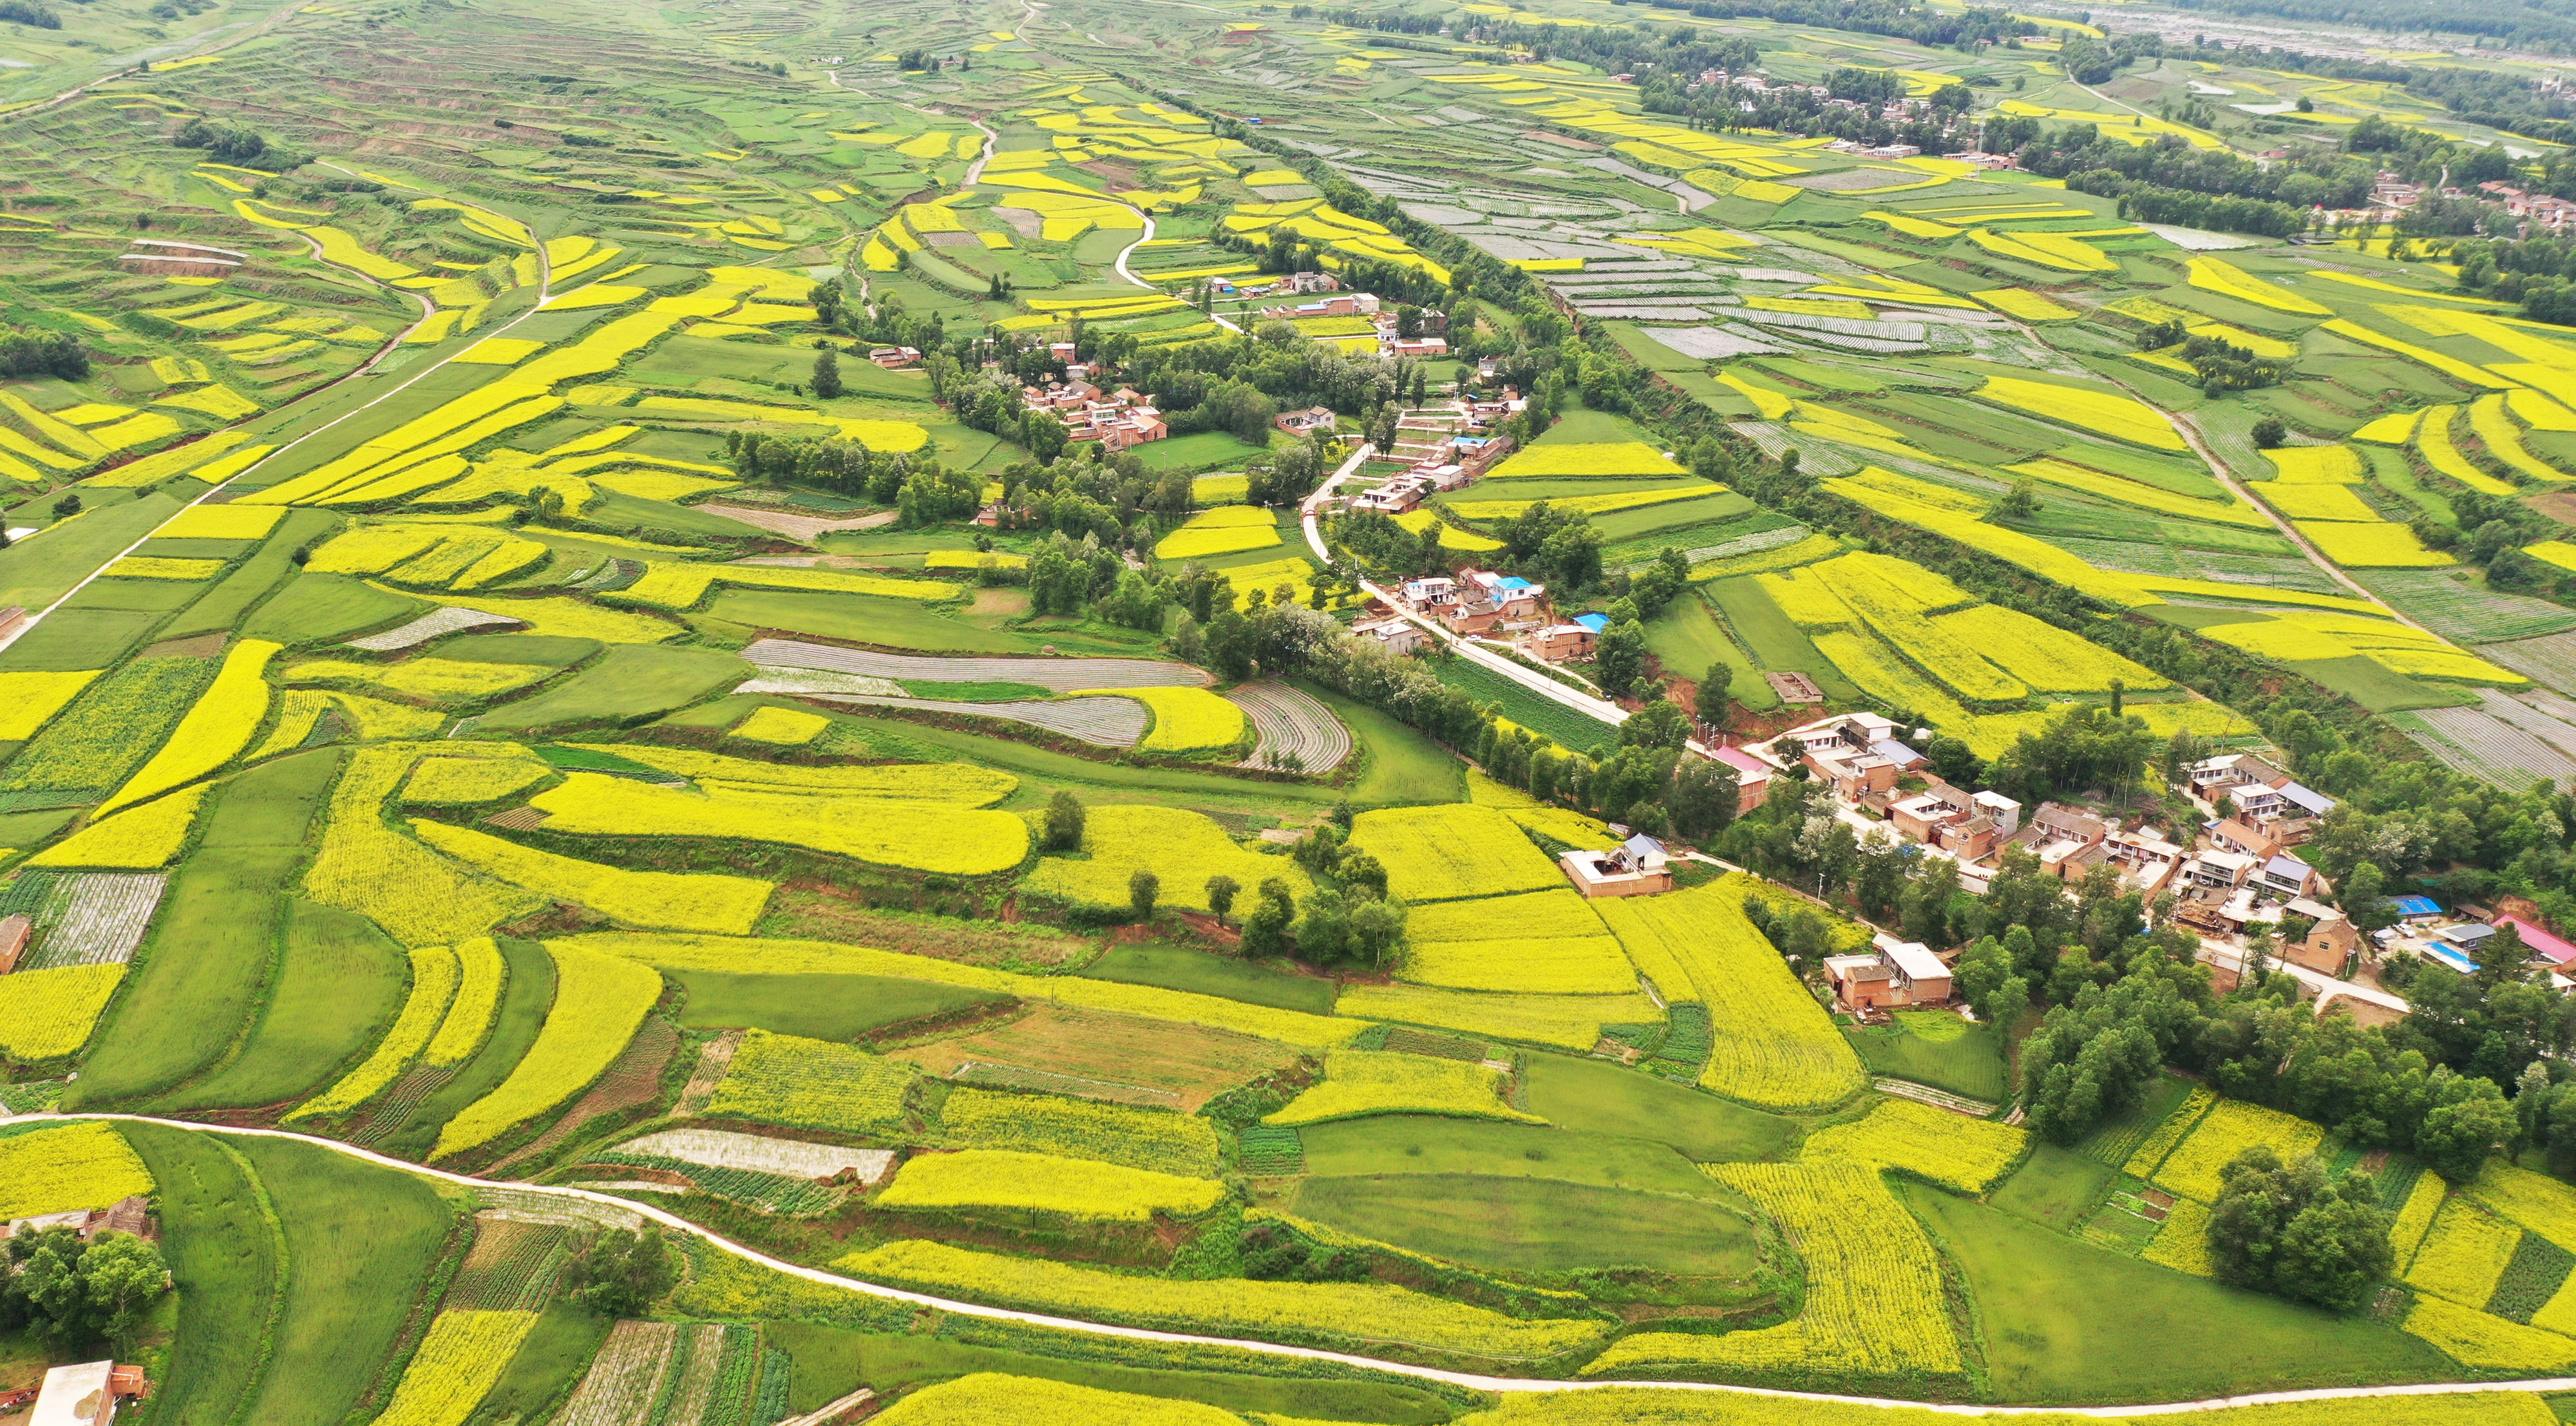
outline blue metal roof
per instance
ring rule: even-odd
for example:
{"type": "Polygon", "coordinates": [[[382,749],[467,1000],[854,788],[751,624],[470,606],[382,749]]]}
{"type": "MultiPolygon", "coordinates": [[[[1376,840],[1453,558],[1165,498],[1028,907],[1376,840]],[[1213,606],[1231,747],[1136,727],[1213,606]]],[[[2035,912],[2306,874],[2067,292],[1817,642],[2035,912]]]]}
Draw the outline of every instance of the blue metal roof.
{"type": "Polygon", "coordinates": [[[1531,587],[1530,582],[1522,577],[1505,577],[1498,581],[1498,587],[1507,590],[1525,589],[1531,587]]]}
{"type": "Polygon", "coordinates": [[[2423,949],[2427,956],[2463,974],[2474,974],[2477,969],[2475,962],[2463,953],[2438,944],[2427,944],[2423,949]]]}
{"type": "Polygon", "coordinates": [[[1608,618],[1606,614],[1594,612],[1575,616],[1572,622],[1590,630],[1597,635],[1606,629],[1608,618]]]}
{"type": "Polygon", "coordinates": [[[2439,904],[2429,897],[2411,894],[2383,899],[2384,903],[2396,910],[2403,916],[2437,915],[2442,911],[2439,904]]]}

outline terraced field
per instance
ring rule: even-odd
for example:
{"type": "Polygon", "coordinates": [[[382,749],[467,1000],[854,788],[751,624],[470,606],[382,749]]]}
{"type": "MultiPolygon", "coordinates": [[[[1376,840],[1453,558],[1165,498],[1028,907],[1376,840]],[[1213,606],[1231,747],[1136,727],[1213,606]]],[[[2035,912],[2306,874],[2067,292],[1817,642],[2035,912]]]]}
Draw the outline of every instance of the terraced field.
{"type": "MultiPolygon", "coordinates": [[[[0,1394],[102,1355],[144,1366],[153,1426],[762,1426],[816,1422],[1851,1423],[1906,1402],[2088,1408],[2551,1375],[2576,1362],[2576,1192],[2554,1176],[2576,1020],[2550,980],[2375,957],[2357,1000],[2407,1028],[2316,1020],[2285,978],[2202,981],[2161,884],[2004,854],[1967,869],[1893,845],[1882,802],[1948,786],[2193,841],[2223,808],[2186,795],[2183,764],[2243,750],[2340,806],[2304,833],[2316,912],[2372,920],[2359,886],[2480,901],[2569,935],[2576,692],[2576,361],[2555,242],[2496,197],[2561,191],[2563,19],[2526,6],[2502,45],[2266,15],[2189,44],[2143,15],[1808,3],[1337,8],[908,0],[862,9],[7,1],[0,24],[0,1222],[145,1207],[149,1236],[42,1237],[1,1263],[0,1394]],[[2397,1244],[2349,1301],[2230,1262],[2229,1165],[2260,1144],[2351,1194],[2330,1245],[2397,1244]],[[1906,780],[1846,799],[1739,751],[1817,717],[1884,717],[1906,780]],[[1833,978],[1909,940],[1942,956],[1971,1002],[1852,1025],[1833,978]],[[1430,576],[1461,594],[1418,612],[1493,656],[1382,627],[1370,593],[1430,576]],[[1617,851],[1642,895],[1598,898],[1577,853],[1617,851]],[[2385,172],[2436,197],[2360,220],[2385,172]],[[1617,1377],[1739,1390],[1553,1389],[1617,1377]]],[[[2212,1426],[2544,1426],[2565,1403],[2498,1389],[2211,1409],[2212,1426]]]]}

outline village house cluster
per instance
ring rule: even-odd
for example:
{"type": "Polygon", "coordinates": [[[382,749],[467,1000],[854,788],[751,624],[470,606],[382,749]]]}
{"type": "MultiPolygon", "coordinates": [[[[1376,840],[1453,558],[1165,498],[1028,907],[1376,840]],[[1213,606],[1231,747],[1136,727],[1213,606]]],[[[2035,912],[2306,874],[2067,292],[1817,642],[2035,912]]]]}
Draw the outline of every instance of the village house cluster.
{"type": "MultiPolygon", "coordinates": [[[[2474,973],[2489,943],[2509,927],[2556,986],[2576,989],[2576,946],[2541,927],[2537,909],[2507,897],[2499,909],[2464,907],[2449,913],[2429,897],[2408,894],[2385,899],[2398,924],[2365,936],[2345,911],[2329,903],[2335,889],[2298,851],[2337,804],[2256,755],[2228,752],[2187,766],[2180,783],[2199,813],[2195,826],[2173,830],[2050,801],[2031,808],[1997,791],[1968,791],[1943,781],[1916,745],[1929,734],[1868,712],[1818,718],[1754,745],[1715,747],[1711,754],[1737,771],[1742,813],[1762,805],[1774,779],[1800,773],[1830,790],[1838,814],[1860,831],[1883,826],[1924,855],[1946,856],[1957,864],[1963,890],[1984,895],[2012,847],[2029,853],[2041,869],[2071,883],[2106,865],[2124,888],[2153,901],[2169,895],[2172,921],[2200,935],[2205,959],[2228,984],[2245,969],[2249,933],[2278,932],[2274,956],[2322,1006],[2348,1006],[2367,1024],[2400,1017],[2406,1002],[2372,984],[2365,967],[2381,957],[2408,954],[2464,974],[2474,973]]],[[[1865,1018],[1891,1008],[1948,1004],[1953,992],[1940,954],[1883,936],[1870,952],[1831,958],[1826,968],[1842,1007],[1865,1018]]]]}
{"type": "Polygon", "coordinates": [[[1113,453],[1141,444],[1167,438],[1169,427],[1148,396],[1126,386],[1107,393],[1093,381],[1095,366],[1075,360],[1075,344],[1071,342],[1052,343],[1051,354],[1066,364],[1064,380],[1022,387],[1021,397],[1027,410],[1052,414],[1066,426],[1069,443],[1099,442],[1105,451],[1113,453]]]}

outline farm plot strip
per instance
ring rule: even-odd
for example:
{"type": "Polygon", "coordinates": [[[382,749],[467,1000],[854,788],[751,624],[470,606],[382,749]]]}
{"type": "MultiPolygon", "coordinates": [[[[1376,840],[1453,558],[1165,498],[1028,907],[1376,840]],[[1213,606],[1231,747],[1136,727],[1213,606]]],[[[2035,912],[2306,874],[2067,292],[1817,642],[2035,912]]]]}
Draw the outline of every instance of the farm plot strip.
{"type": "Polygon", "coordinates": [[[1113,687],[1204,686],[1210,677],[1189,665],[1159,660],[1066,658],[940,657],[884,653],[790,640],[762,639],[744,649],[741,656],[756,666],[819,669],[888,679],[957,683],[1019,683],[1061,692],[1113,687]]]}
{"type": "Polygon", "coordinates": [[[1132,748],[1144,737],[1148,721],[1144,705],[1125,698],[1088,698],[1062,703],[1027,701],[980,703],[835,693],[809,695],[837,703],[920,709],[938,713],[1021,722],[1104,747],[1132,748]]]}

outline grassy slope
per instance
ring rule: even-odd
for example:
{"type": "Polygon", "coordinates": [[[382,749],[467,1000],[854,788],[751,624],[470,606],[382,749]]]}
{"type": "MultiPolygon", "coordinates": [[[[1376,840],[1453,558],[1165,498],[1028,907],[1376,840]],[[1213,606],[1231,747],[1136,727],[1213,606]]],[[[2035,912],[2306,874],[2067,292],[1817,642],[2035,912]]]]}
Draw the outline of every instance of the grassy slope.
{"type": "Polygon", "coordinates": [[[383,1170],[326,1149],[288,1141],[247,1139],[237,1145],[268,1188],[284,1229],[289,1263],[286,1310],[271,1349],[270,1365],[244,1419],[266,1426],[337,1426],[351,1411],[401,1330],[416,1292],[440,1252],[455,1213],[424,1180],[383,1170]]]}
{"type": "Polygon", "coordinates": [[[283,951],[275,986],[240,1055],[216,1074],[160,1102],[161,1110],[264,1106],[298,1098],[335,1078],[353,1057],[366,1051],[403,1005],[409,963],[401,948],[371,922],[353,913],[294,899],[287,906],[283,951]]]}
{"type": "Polygon", "coordinates": [[[1706,586],[1707,597],[1744,645],[1766,670],[1806,672],[1829,698],[1839,702],[1858,701],[1859,692],[1778,607],[1750,575],[1714,581],[1706,586]]]}
{"type": "Polygon", "coordinates": [[[1564,1129],[1665,1143],[1696,1163],[1761,1160],[1784,1152],[1799,1136],[1794,1122],[1601,1061],[1532,1052],[1525,1060],[1529,1108],[1564,1129]]]}
{"type": "Polygon", "coordinates": [[[691,1027],[756,1028],[817,1039],[845,1041],[878,1026],[1007,998],[921,982],[870,976],[744,975],[689,970],[672,974],[688,994],[680,1024],[691,1027]]]}
{"type": "Polygon", "coordinates": [[[2004,1402],[2076,1403],[2200,1398],[2280,1388],[2290,1370],[2301,1387],[2453,1379],[2461,1369],[2428,1345],[2390,1328],[2199,1279],[2039,1229],[1999,1210],[1917,1184],[1899,1182],[1894,1191],[1924,1220],[1962,1270],[1977,1305],[1995,1397],[2004,1402]]]}
{"type": "Polygon", "coordinates": [[[1648,649],[1659,659],[1665,675],[1701,681],[1713,665],[1723,664],[1728,671],[1730,696],[1752,709],[1766,710],[1778,707],[1779,700],[1754,662],[1716,620],[1705,600],[1687,594],[1674,600],[1656,620],[1647,626],[1648,649]]]}
{"type": "Polygon", "coordinates": [[[123,1128],[158,1183],[163,1244],[179,1293],[179,1327],[164,1381],[157,1382],[151,1414],[156,1426],[225,1426],[259,1375],[262,1328],[279,1284],[280,1242],[262,1213],[249,1164],[213,1135],[133,1123],[123,1128]]]}
{"type": "Polygon", "coordinates": [[[1716,1203],[1534,1178],[1447,1175],[1430,1178],[1309,1177],[1295,1198],[1296,1213],[1370,1238],[1457,1261],[1509,1270],[1558,1272],[1633,1266],[1695,1277],[1744,1278],[1759,1265],[1755,1230],[1747,1220],[1716,1203]]]}
{"type": "Polygon", "coordinates": [[[1337,986],[1330,980],[1275,971],[1238,959],[1216,956],[1194,948],[1154,945],[1120,945],[1080,973],[1085,978],[1164,987],[1320,1015],[1330,1014],[1337,986]]]}
{"type": "Polygon", "coordinates": [[[770,1342],[795,1360],[789,1409],[802,1412],[816,1409],[864,1383],[883,1393],[981,1370],[1072,1382],[1107,1390],[1180,1397],[1242,1412],[1268,1412],[1292,1419],[1387,1423],[1391,1426],[1424,1426],[1449,1420],[1451,1413],[1426,1390],[1394,1383],[1266,1378],[1245,1375],[1157,1370],[1034,1355],[919,1336],[889,1336],[789,1321],[768,1327],[770,1342]]]}
{"type": "Polygon", "coordinates": [[[1955,1040],[1936,1042],[1910,1033],[1901,1026],[1882,1027],[1847,1027],[1844,1032],[1867,1068],[1876,1073],[1917,1081],[1943,1090],[1988,1101],[2000,1101],[2008,1091],[2005,1060],[1999,1038],[1991,1027],[1977,1026],[1955,1040]]]}

